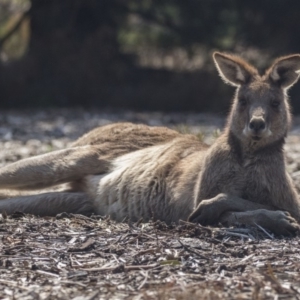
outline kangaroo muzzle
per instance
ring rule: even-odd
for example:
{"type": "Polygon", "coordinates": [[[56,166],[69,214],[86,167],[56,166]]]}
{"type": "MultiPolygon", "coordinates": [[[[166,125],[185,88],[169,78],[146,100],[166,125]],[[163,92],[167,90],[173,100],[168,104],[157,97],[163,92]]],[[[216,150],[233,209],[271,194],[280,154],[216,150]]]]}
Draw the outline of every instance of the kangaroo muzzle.
{"type": "Polygon", "coordinates": [[[249,136],[253,139],[255,140],[259,140],[263,138],[264,137],[268,136],[272,133],[270,132],[272,131],[268,130],[266,122],[264,118],[260,116],[261,117],[257,117],[255,116],[250,119],[248,126],[245,127],[244,133],[249,136]]]}
{"type": "Polygon", "coordinates": [[[255,117],[251,119],[249,123],[249,130],[254,134],[259,134],[263,132],[266,128],[266,124],[265,120],[261,117],[257,118],[258,117],[255,117]]]}

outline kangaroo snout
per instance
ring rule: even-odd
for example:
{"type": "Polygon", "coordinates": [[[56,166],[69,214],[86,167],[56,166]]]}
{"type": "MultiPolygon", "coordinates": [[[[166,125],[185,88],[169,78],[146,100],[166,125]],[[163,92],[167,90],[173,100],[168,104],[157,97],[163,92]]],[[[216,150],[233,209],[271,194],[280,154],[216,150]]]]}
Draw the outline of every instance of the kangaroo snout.
{"type": "Polygon", "coordinates": [[[243,131],[243,134],[247,136],[247,137],[255,140],[259,140],[263,138],[271,135],[271,131],[267,128],[267,124],[265,119],[261,116],[253,116],[250,120],[248,124],[249,125],[246,125],[243,131]]]}
{"type": "Polygon", "coordinates": [[[252,134],[259,134],[263,133],[263,132],[266,128],[266,124],[264,118],[260,117],[254,117],[250,120],[249,125],[249,130],[250,130],[252,134]]]}

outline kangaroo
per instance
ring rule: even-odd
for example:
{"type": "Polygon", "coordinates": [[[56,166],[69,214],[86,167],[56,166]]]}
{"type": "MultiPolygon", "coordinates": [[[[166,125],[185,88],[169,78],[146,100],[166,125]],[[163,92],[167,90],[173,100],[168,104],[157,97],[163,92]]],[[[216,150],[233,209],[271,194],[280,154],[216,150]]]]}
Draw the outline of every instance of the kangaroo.
{"type": "Polygon", "coordinates": [[[237,56],[215,52],[213,58],[220,76],[226,83],[236,87],[236,92],[226,126],[221,136],[210,147],[200,142],[194,135],[185,135],[167,128],[125,123],[119,123],[96,128],[77,140],[70,148],[18,161],[0,169],[0,187],[3,191],[2,195],[4,199],[0,201],[0,211],[10,214],[17,211],[43,216],[53,216],[61,212],[108,215],[117,221],[132,220],[130,221],[157,219],[170,223],[177,222],[181,219],[206,225],[221,223],[228,226],[238,224],[259,225],[279,235],[289,235],[299,230],[300,212],[300,202],[292,181],[287,172],[283,148],[291,120],[287,91],[299,79],[300,65],[300,54],[282,57],[276,60],[263,76],[252,66],[237,56]],[[68,182],[70,186],[64,191],[12,197],[13,191],[22,191],[38,190],[68,182]]]}

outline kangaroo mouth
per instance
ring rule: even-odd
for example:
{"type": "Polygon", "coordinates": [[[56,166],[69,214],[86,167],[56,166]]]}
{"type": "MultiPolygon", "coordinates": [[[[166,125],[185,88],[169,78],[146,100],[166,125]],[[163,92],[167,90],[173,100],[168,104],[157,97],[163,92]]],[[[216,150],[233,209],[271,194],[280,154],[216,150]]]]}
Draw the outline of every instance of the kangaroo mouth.
{"type": "Polygon", "coordinates": [[[257,135],[253,135],[255,136],[252,136],[252,139],[256,141],[258,141],[262,139],[262,137],[257,135]]]}

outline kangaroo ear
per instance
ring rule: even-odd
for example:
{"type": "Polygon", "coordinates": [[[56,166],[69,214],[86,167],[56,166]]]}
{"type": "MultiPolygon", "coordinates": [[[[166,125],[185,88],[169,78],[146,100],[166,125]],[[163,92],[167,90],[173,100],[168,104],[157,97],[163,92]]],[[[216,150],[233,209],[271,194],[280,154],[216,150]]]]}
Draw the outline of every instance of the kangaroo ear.
{"type": "Polygon", "coordinates": [[[267,72],[267,75],[268,73],[270,79],[277,84],[279,84],[282,88],[287,89],[297,82],[298,79],[300,74],[300,54],[295,54],[297,55],[292,55],[280,58],[276,60],[267,72]]]}
{"type": "Polygon", "coordinates": [[[252,77],[258,74],[256,69],[251,66],[246,62],[242,59],[236,56],[215,52],[213,55],[213,57],[215,64],[220,76],[225,82],[234,86],[239,86],[246,83],[250,81],[251,77],[252,77]]]}

